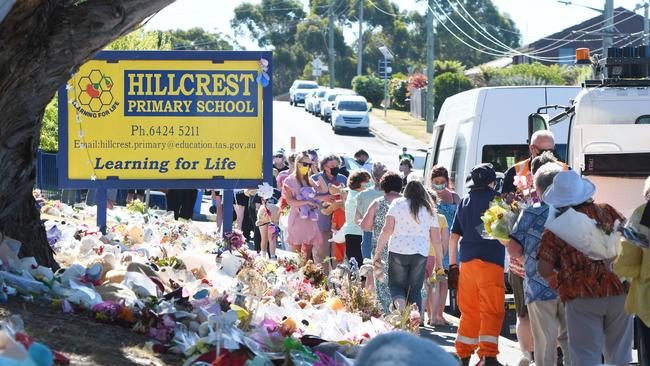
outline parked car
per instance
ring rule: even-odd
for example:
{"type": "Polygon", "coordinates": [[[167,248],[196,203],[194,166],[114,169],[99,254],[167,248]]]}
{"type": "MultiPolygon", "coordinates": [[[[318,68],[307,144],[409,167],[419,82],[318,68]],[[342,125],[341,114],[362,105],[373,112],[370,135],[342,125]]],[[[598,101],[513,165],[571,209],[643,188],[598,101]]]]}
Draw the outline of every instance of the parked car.
{"type": "Polygon", "coordinates": [[[298,105],[298,103],[305,103],[305,96],[310,92],[315,90],[313,89],[318,89],[319,85],[314,81],[302,80],[295,80],[292,85],[289,91],[290,97],[290,105],[298,105]]]}
{"type": "Polygon", "coordinates": [[[349,95],[338,95],[335,99],[331,112],[331,125],[335,134],[342,130],[369,132],[369,106],[367,101],[363,96],[349,95]]]}
{"type": "Polygon", "coordinates": [[[316,95],[320,89],[316,89],[316,90],[310,92],[306,94],[304,104],[304,110],[308,112],[311,112],[316,95]]]}
{"type": "Polygon", "coordinates": [[[330,121],[331,113],[331,109],[337,96],[340,95],[353,95],[357,94],[353,91],[348,89],[329,89],[325,94],[320,104],[320,116],[321,120],[328,122],[330,121]]]}
{"type": "Polygon", "coordinates": [[[324,88],[323,89],[319,89],[319,90],[314,97],[309,112],[317,116],[321,115],[320,114],[320,105],[328,89],[324,88]]]}

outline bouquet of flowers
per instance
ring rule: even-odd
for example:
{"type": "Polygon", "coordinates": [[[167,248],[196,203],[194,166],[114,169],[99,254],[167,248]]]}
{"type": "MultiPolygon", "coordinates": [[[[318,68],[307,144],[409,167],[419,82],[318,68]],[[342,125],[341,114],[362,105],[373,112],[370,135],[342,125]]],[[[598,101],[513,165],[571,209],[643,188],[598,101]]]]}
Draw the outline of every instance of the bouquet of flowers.
{"type": "Polygon", "coordinates": [[[573,209],[569,208],[545,225],[546,229],[552,232],[564,241],[588,257],[593,260],[610,260],[617,257],[620,253],[621,249],[621,230],[619,220],[615,221],[612,226],[606,227],[599,225],[597,221],[584,214],[573,209]]]}
{"type": "Polygon", "coordinates": [[[245,242],[245,238],[242,232],[238,230],[234,230],[229,232],[224,233],[223,239],[217,242],[217,254],[219,255],[226,251],[232,252],[234,250],[239,250],[243,246],[245,242]]]}
{"type": "Polygon", "coordinates": [[[649,204],[640,206],[640,207],[635,210],[630,219],[623,228],[623,232],[622,233],[626,240],[631,243],[645,249],[650,249],[650,227],[645,226],[643,223],[639,222],[644,220],[635,220],[634,217],[643,217],[645,211],[650,210],[649,204]]]}
{"type": "Polygon", "coordinates": [[[483,223],[483,227],[480,227],[481,236],[487,239],[494,239],[502,241],[510,241],[509,236],[519,216],[525,205],[516,200],[509,204],[501,198],[497,198],[490,203],[490,208],[485,211],[481,219],[483,223]]]}

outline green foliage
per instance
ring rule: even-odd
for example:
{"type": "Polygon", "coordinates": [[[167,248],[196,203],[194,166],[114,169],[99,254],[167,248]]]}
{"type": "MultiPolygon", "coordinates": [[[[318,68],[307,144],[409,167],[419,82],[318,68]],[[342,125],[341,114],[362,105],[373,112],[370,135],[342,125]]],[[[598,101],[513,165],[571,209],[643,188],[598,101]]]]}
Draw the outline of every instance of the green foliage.
{"type": "MultiPolygon", "coordinates": [[[[116,40],[105,48],[107,50],[172,50],[172,45],[170,34],[157,31],[146,31],[139,29],[116,40]]],[[[40,137],[39,148],[44,151],[49,152],[54,152],[58,151],[58,115],[57,96],[55,95],[51,102],[47,105],[42,122],[40,137]]]]}
{"type": "Polygon", "coordinates": [[[401,78],[393,78],[390,82],[388,89],[392,108],[404,111],[408,109],[408,104],[406,99],[408,98],[408,87],[409,83],[408,80],[401,78]]]}
{"type": "Polygon", "coordinates": [[[158,31],[145,31],[144,29],[140,29],[119,38],[110,44],[104,49],[109,50],[172,50],[172,45],[169,35],[158,31]]]}
{"type": "Polygon", "coordinates": [[[435,97],[434,101],[435,115],[437,117],[443,103],[447,98],[461,92],[474,88],[472,81],[461,73],[454,73],[449,72],[438,75],[434,79],[434,87],[435,97]]]}
{"type": "Polygon", "coordinates": [[[520,64],[505,68],[483,68],[481,69],[486,85],[491,86],[526,85],[575,85],[587,78],[590,72],[589,68],[570,67],[566,66],[554,65],[547,66],[540,63],[534,63],[532,64],[520,64]]]}
{"type": "MultiPolygon", "coordinates": [[[[512,48],[516,48],[520,45],[521,35],[514,22],[507,14],[499,12],[492,0],[460,0],[452,2],[458,4],[456,11],[451,7],[451,1],[444,4],[444,10],[449,20],[445,22],[448,28],[456,33],[459,31],[451,24],[451,20],[459,25],[466,23],[461,16],[468,18],[460,6],[461,4],[481,26],[495,38],[512,48]]],[[[449,33],[442,24],[438,23],[436,31],[436,38],[435,51],[436,57],[442,59],[457,60],[468,66],[475,66],[492,60],[494,56],[471,49],[449,33]]],[[[477,31],[469,27],[463,27],[464,32],[471,37],[495,48],[494,44],[483,36],[477,31]]],[[[460,39],[467,40],[466,36],[460,34],[460,39]]],[[[425,27],[426,21],[421,25],[425,27]]],[[[482,34],[484,32],[477,26],[482,34]]],[[[478,48],[482,47],[474,45],[478,48]]]]}
{"type": "Polygon", "coordinates": [[[199,27],[195,27],[187,30],[182,30],[180,29],[164,32],[170,39],[173,50],[233,50],[233,44],[237,42],[228,39],[222,34],[218,32],[213,33],[199,27]]]}
{"type": "Polygon", "coordinates": [[[40,136],[39,149],[40,149],[46,152],[58,152],[58,115],[57,96],[56,93],[51,102],[46,106],[41,127],[40,136]]]}
{"type": "Polygon", "coordinates": [[[352,80],[352,87],[355,92],[363,96],[370,102],[374,105],[378,106],[382,103],[383,99],[383,80],[373,75],[369,75],[367,76],[355,76],[352,80]]]}
{"type": "Polygon", "coordinates": [[[434,76],[436,76],[448,72],[457,73],[461,73],[465,71],[465,67],[460,61],[452,60],[434,60],[434,76]]]}

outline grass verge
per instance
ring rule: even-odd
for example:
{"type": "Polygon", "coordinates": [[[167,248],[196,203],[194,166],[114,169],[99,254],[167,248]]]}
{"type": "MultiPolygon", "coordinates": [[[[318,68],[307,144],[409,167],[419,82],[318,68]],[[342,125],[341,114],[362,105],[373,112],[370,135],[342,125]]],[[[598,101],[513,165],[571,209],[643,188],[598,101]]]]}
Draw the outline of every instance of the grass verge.
{"type": "Polygon", "coordinates": [[[423,142],[428,143],[431,141],[431,134],[426,132],[426,121],[411,117],[409,112],[390,109],[387,110],[387,115],[385,118],[383,109],[377,108],[372,110],[371,114],[376,117],[381,119],[397,128],[402,132],[415,138],[423,142]]]}

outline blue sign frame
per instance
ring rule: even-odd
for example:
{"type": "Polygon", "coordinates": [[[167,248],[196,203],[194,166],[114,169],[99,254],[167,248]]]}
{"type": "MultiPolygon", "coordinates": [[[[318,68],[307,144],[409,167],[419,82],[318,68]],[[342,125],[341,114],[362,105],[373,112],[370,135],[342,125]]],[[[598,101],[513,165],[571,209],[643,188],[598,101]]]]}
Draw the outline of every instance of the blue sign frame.
{"type": "Polygon", "coordinates": [[[269,61],[269,75],[270,79],[268,85],[262,89],[263,112],[262,165],[262,179],[226,179],[222,177],[215,177],[211,179],[171,179],[167,180],[155,179],[148,180],[142,179],[125,179],[111,178],[103,180],[80,180],[68,178],[68,93],[65,85],[58,90],[58,106],[59,148],[57,162],[58,162],[59,188],[72,189],[97,189],[101,191],[105,189],[145,189],[149,188],[166,189],[214,188],[219,189],[254,188],[263,182],[271,183],[273,170],[272,163],[273,109],[272,76],[273,68],[271,51],[101,51],[95,56],[94,60],[102,60],[113,63],[123,60],[200,60],[221,63],[225,61],[257,61],[263,58],[269,61]]]}

